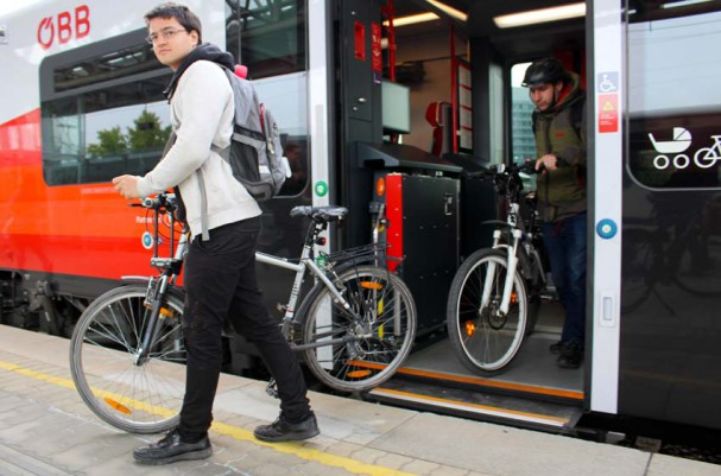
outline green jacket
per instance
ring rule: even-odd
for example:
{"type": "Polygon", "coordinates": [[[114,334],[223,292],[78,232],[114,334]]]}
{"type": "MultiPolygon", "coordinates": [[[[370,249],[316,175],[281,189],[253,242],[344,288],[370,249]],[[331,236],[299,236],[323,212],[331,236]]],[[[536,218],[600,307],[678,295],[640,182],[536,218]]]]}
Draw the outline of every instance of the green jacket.
{"type": "Polygon", "coordinates": [[[579,88],[579,77],[571,72],[572,82],[566,87],[571,89],[566,95],[562,90],[562,99],[552,109],[542,112],[537,110],[533,114],[533,120],[537,154],[538,158],[549,153],[555,155],[558,160],[558,168],[553,171],[547,171],[538,177],[537,192],[539,207],[543,220],[547,222],[558,221],[586,210],[586,189],[585,185],[586,171],[585,95],[579,88]]]}

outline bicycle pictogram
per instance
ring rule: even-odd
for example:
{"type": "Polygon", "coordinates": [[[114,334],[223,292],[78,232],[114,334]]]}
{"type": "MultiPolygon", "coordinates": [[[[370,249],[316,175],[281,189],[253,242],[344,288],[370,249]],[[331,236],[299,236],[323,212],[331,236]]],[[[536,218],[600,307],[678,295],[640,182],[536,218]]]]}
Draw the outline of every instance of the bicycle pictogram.
{"type": "MultiPolygon", "coordinates": [[[[667,141],[657,141],[651,132],[648,135],[655,150],[659,154],[654,157],[653,162],[654,167],[659,170],[667,169],[672,163],[675,169],[686,169],[691,163],[691,159],[690,154],[685,153],[691,145],[692,141],[692,136],[689,130],[682,127],[673,127],[673,140],[667,141]],[[671,159],[670,154],[676,154],[671,159]]],[[[711,168],[719,161],[721,161],[721,135],[712,135],[713,145],[709,147],[702,147],[693,153],[693,162],[698,168],[705,169],[711,168]]]]}
{"type": "Polygon", "coordinates": [[[704,169],[714,166],[721,158],[721,135],[714,135],[710,137],[714,140],[714,144],[710,147],[705,147],[698,149],[694,155],[694,161],[697,166],[704,169]]]}

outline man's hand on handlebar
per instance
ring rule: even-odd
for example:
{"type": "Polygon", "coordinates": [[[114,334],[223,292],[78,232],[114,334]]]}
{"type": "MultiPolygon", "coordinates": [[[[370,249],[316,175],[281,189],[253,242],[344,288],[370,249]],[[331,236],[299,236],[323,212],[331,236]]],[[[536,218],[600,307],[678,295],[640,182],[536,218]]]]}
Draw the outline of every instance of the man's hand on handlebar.
{"type": "Polygon", "coordinates": [[[547,154],[536,160],[535,165],[535,170],[540,173],[544,169],[548,171],[553,171],[557,169],[557,157],[552,154],[547,154]]]}
{"type": "Polygon", "coordinates": [[[118,191],[121,195],[127,199],[135,198],[139,198],[140,196],[138,192],[138,185],[139,177],[130,175],[123,175],[113,178],[112,182],[116,191],[118,191]]]}

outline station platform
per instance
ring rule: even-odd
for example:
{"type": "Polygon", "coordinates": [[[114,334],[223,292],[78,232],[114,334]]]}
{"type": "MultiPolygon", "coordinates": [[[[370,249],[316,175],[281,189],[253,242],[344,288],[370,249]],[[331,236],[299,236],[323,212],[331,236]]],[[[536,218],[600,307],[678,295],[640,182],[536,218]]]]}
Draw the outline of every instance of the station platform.
{"type": "Polygon", "coordinates": [[[156,435],[135,435],[122,432],[103,423],[87,408],[74,388],[69,369],[68,340],[0,325],[0,471],[1,475],[248,475],[332,475],[355,474],[386,475],[434,475],[503,476],[507,475],[598,476],[721,476],[721,466],[558,435],[404,409],[318,393],[310,393],[311,404],[318,417],[321,435],[304,443],[267,444],[254,439],[251,432],[256,425],[272,421],[278,414],[278,402],[265,394],[265,382],[223,374],[221,378],[214,409],[215,421],[211,430],[214,453],[210,459],[155,467],[139,466],[132,461],[132,449],[158,439],[156,435]]]}

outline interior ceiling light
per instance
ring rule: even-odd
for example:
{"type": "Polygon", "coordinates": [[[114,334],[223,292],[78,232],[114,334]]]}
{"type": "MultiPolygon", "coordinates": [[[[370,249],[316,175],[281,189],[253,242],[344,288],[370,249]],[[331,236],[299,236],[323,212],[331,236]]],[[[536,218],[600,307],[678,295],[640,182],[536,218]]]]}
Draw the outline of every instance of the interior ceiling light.
{"type": "Polygon", "coordinates": [[[467,14],[463,12],[441,2],[436,0],[424,0],[429,4],[442,11],[447,14],[453,18],[464,22],[467,21],[467,14]]]}
{"type": "MultiPolygon", "coordinates": [[[[393,22],[394,27],[399,27],[419,23],[431,21],[435,20],[439,18],[435,13],[429,12],[425,13],[417,14],[395,18],[393,22]]],[[[382,23],[386,26],[389,26],[389,22],[387,20],[382,23]]]]}
{"type": "Polygon", "coordinates": [[[710,0],[681,0],[675,1],[665,3],[661,5],[661,8],[666,9],[672,8],[681,7],[708,2],[710,0]]]}
{"type": "Polygon", "coordinates": [[[523,12],[497,16],[493,20],[498,28],[510,28],[563,20],[585,16],[586,12],[586,6],[585,2],[576,3],[553,7],[525,11],[523,12]]]}

